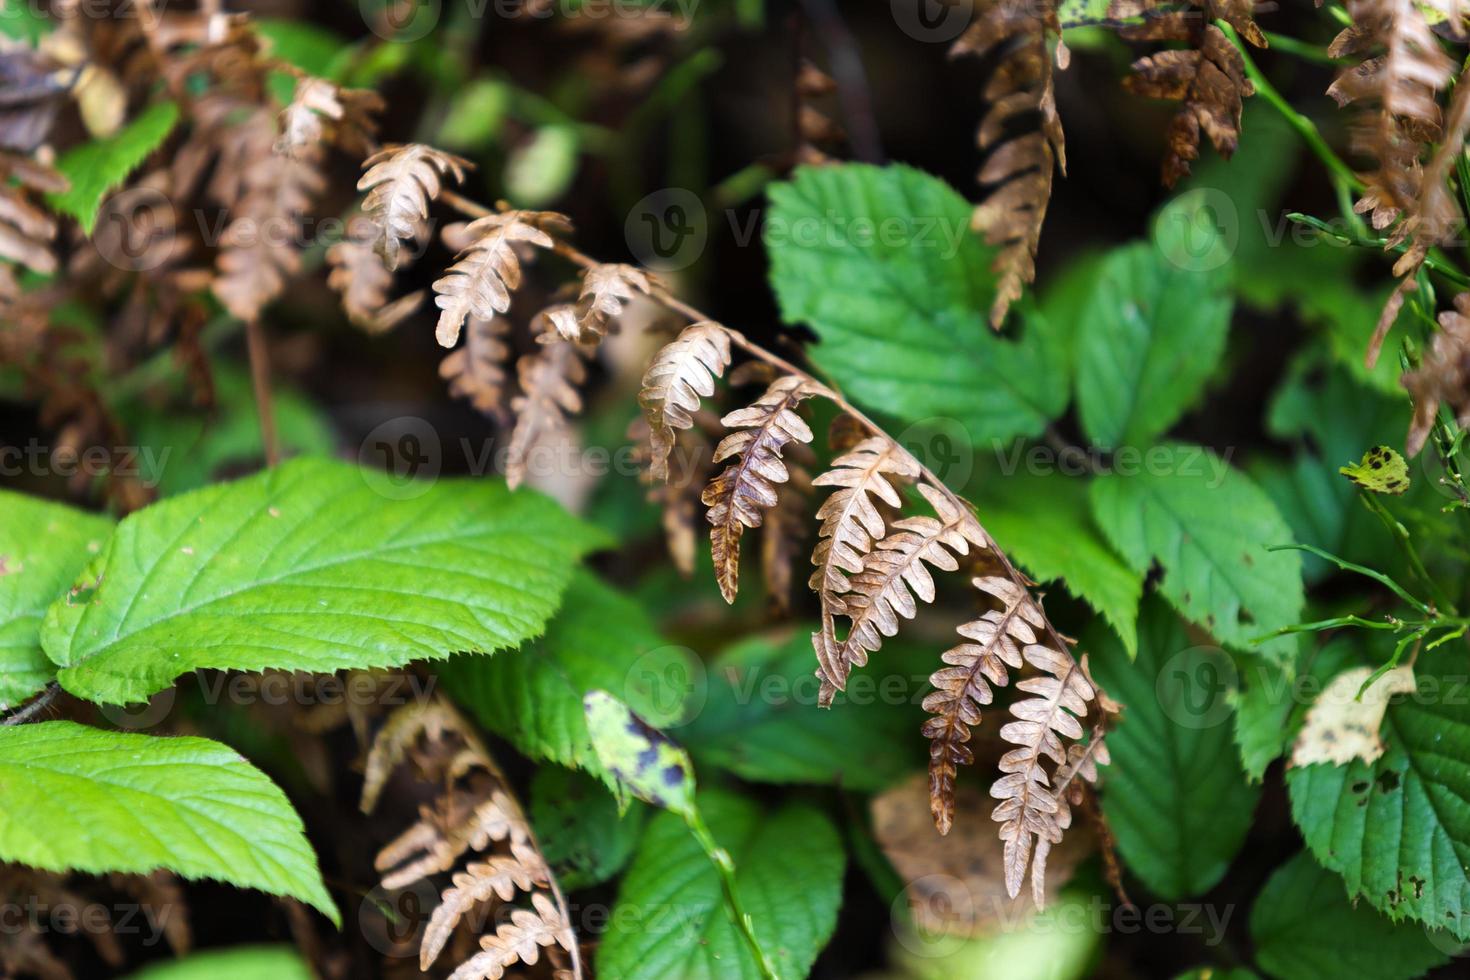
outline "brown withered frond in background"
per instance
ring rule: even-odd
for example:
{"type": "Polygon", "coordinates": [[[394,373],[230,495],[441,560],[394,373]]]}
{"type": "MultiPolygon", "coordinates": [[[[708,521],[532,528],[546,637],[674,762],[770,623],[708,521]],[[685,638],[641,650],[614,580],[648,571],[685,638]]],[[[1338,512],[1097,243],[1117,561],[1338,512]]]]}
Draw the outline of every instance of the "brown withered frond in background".
{"type": "Polygon", "coordinates": [[[845,142],[848,134],[818,104],[820,100],[830,97],[837,89],[835,81],[806,57],[801,57],[798,62],[794,84],[797,147],[794,161],[799,165],[818,166],[832,162],[833,158],[829,152],[845,142]]]}
{"type": "Polygon", "coordinates": [[[37,194],[66,190],[67,181],[53,169],[17,153],[0,151],[0,258],[24,266],[44,275],[53,274],[57,268],[57,262],[50,246],[57,233],[57,222],[33,200],[37,194]]]}
{"type": "Polygon", "coordinates": [[[474,921],[498,923],[492,932],[479,938],[480,951],[458,965],[452,975],[459,980],[498,978],[514,963],[536,964],[544,951],[558,964],[570,964],[569,975],[581,978],[580,956],[564,899],[534,837],[531,826],[497,764],[469,723],[445,700],[435,697],[405,705],[389,716],[372,743],[366,765],[361,809],[372,812],[392,771],[408,760],[423,783],[443,788],[435,803],[421,808],[420,819],[382,849],[374,862],[388,890],[402,889],[432,875],[454,872],[426,926],[419,947],[419,969],[427,973],[471,911],[525,899],[531,906],[512,908],[508,916],[476,916],[474,921]]]}
{"type": "Polygon", "coordinates": [[[511,352],[506,337],[510,329],[510,323],[501,317],[486,319],[471,317],[466,324],[464,344],[447,355],[440,363],[439,375],[449,382],[450,395],[468,400],[475,409],[505,422],[508,403],[505,391],[508,380],[506,365],[511,352]]]}
{"type": "MultiPolygon", "coordinates": [[[[976,132],[979,149],[990,152],[977,178],[981,186],[997,185],[974,213],[972,227],[983,233],[987,243],[1000,248],[993,267],[997,275],[996,293],[989,315],[991,326],[999,329],[1010,306],[1035,278],[1035,258],[1051,192],[1054,170],[1066,171],[1065,139],[1056,106],[1052,61],[1047,38],[1060,36],[1060,26],[1052,0],[1021,4],[990,0],[951,49],[951,56],[970,55],[982,56],[998,48],[1003,59],[983,92],[990,107],[976,132]],[[1011,134],[1017,115],[1039,115],[1039,129],[1017,136],[1011,134]]],[[[1066,48],[1058,46],[1058,57],[1066,58],[1066,48]]]]}
{"type": "MultiPolygon", "coordinates": [[[[1190,163],[1198,158],[1202,135],[1208,138],[1221,157],[1230,158],[1239,142],[1243,99],[1255,93],[1251,82],[1246,78],[1243,57],[1222,31],[1194,10],[1149,17],[1141,24],[1122,27],[1118,34],[1128,40],[1182,42],[1189,47],[1159,51],[1136,60],[1123,86],[1135,95],[1180,102],[1180,107],[1168,126],[1161,176],[1164,184],[1171,187],[1190,172],[1190,163]]],[[[1239,22],[1250,26],[1247,38],[1263,46],[1264,37],[1247,16],[1239,22]]]]}
{"type": "Polygon", "coordinates": [[[390,270],[398,268],[403,241],[412,241],[429,213],[429,203],[439,196],[446,178],[452,177],[456,183],[462,183],[466,173],[473,165],[461,158],[420,144],[386,146],[363,161],[364,173],[357,185],[358,190],[368,192],[361,209],[377,226],[378,236],[374,245],[390,270]]]}
{"type": "Polygon", "coordinates": [[[1419,367],[1405,374],[1401,380],[1413,399],[1414,410],[1406,442],[1406,455],[1412,458],[1421,451],[1433,426],[1441,404],[1450,406],[1460,427],[1470,426],[1470,292],[1463,292],[1454,297],[1455,310],[1439,313],[1440,330],[1435,333],[1419,367]]]}
{"type": "Polygon", "coordinates": [[[582,353],[577,344],[560,338],[549,322],[557,310],[553,308],[537,316],[539,350],[521,357],[517,364],[517,376],[520,393],[510,401],[515,423],[509,444],[505,472],[507,482],[513,490],[525,480],[531,450],[546,438],[565,429],[567,415],[582,411],[582,401],[578,386],[585,381],[586,373],[582,353]]]}

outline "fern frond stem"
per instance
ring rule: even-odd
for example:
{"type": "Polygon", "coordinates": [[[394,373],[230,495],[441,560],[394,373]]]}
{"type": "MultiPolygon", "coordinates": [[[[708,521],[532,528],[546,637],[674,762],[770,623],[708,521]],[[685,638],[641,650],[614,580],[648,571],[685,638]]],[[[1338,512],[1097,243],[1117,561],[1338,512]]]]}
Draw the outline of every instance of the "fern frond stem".
{"type": "Polygon", "coordinates": [[[762,947],[754,932],[753,919],[744,909],[738,890],[733,859],[727,850],[719,845],[709,830],[697,808],[691,808],[684,816],[689,829],[719,873],[727,903],[738,928],[750,947],[763,976],[768,980],[782,980],[778,970],[762,947]]]}
{"type": "Polygon", "coordinates": [[[1258,94],[1277,110],[1333,175],[1360,193],[1365,187],[1356,174],[1331,148],[1310,119],[1295,110],[1280,94],[1257,66],[1236,32],[1228,23],[1218,20],[1214,23],[1229,39],[1241,56],[1246,74],[1258,94]]]}
{"type": "Polygon", "coordinates": [[[246,340],[257,412],[261,431],[262,445],[267,466],[277,465],[279,454],[271,387],[269,355],[263,330],[257,318],[245,323],[246,340]]]}
{"type": "Polygon", "coordinates": [[[57,681],[51,681],[46,686],[33,700],[0,718],[0,725],[9,726],[23,724],[50,705],[59,693],[60,689],[57,681]]]}
{"type": "MultiPolygon", "coordinates": [[[[980,522],[971,504],[953,491],[928,467],[891,436],[876,422],[836,391],[809,372],[663,289],[654,289],[648,295],[654,301],[696,323],[705,322],[717,324],[734,344],[756,358],[807,381],[816,395],[829,401],[836,407],[856,420],[873,435],[884,439],[895,446],[905,459],[916,467],[922,478],[963,515],[997,560],[1006,576],[1019,586],[1029,591],[1028,582],[980,522]]],[[[480,218],[496,212],[457,193],[445,189],[438,199],[469,217],[480,218]]],[[[602,264],[561,239],[554,239],[553,252],[585,270],[602,264]]],[[[1045,629],[1055,649],[1071,656],[1072,643],[1055,629],[1049,617],[1043,614],[1045,629]]]]}

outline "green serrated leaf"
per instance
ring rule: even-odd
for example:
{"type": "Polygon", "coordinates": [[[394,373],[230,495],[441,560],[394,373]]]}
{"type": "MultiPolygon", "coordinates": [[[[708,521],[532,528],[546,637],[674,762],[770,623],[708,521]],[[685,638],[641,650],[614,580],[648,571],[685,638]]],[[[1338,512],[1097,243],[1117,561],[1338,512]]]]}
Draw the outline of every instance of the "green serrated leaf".
{"type": "Polygon", "coordinates": [[[1086,480],[1057,474],[1038,476],[1018,471],[1004,476],[990,475],[971,493],[986,527],[998,544],[1040,582],[1056,581],[1108,619],[1131,658],[1137,653],[1136,624],[1138,604],[1142,594],[1143,575],[1128,566],[1109,545],[1090,515],[1086,480]]]}
{"type": "MultiPolygon", "coordinates": [[[[1418,926],[1393,923],[1364,905],[1349,903],[1341,878],[1322,868],[1306,852],[1296,855],[1273,874],[1260,893],[1250,913],[1250,929],[1260,967],[1279,980],[1338,980],[1345,962],[1351,962],[1353,976],[1362,980],[1410,980],[1449,960],[1450,956],[1418,926]]],[[[1453,949],[1453,942],[1440,944],[1453,949]]]]}
{"type": "Polygon", "coordinates": [[[583,699],[587,730],[598,759],[604,769],[616,778],[620,786],[639,799],[688,818],[694,813],[695,776],[689,754],[634,714],[625,703],[606,691],[593,689],[583,699]]]}
{"type": "Polygon", "coordinates": [[[588,691],[599,688],[612,691],[638,715],[659,729],[679,722],[699,669],[687,648],[666,644],[643,607],[583,569],[574,573],[560,608],[548,625],[545,636],[516,651],[488,657],[471,655],[452,658],[437,670],[450,695],[469,708],[481,724],[509,740],[525,755],[588,771],[616,790],[615,778],[601,766],[589,736],[581,699],[588,691]]]}
{"type": "Polygon", "coordinates": [[[1225,276],[1218,269],[1199,271],[1173,263],[1149,243],[1137,243],[1115,251],[1104,262],[1078,327],[1076,386],[1080,422],[1091,441],[1103,447],[1130,446],[1145,448],[1197,401],[1223,350],[1233,307],[1225,276]]]}
{"type": "Polygon", "coordinates": [[[1038,312],[1029,314],[1020,340],[998,337],[985,321],[994,291],[993,252],[968,230],[972,205],[941,180],[909,167],[850,164],[798,170],[794,180],[770,187],[771,211],[764,231],[771,262],[771,281],[786,321],[810,323],[820,341],[810,352],[817,366],[842,381],[845,392],[861,404],[912,423],[940,416],[955,419],[967,429],[972,443],[1038,433],[1067,406],[1066,358],[1052,328],[1038,312]]]}
{"type": "Polygon", "coordinates": [[[155,504],[123,520],[104,551],[83,572],[78,585],[88,591],[57,602],[47,611],[41,639],[64,687],[77,696],[104,703],[139,702],[197,668],[319,671],[400,665],[416,659],[441,659],[457,651],[496,652],[538,635],[553,612],[579,558],[600,543],[600,535],[548,499],[532,492],[511,493],[499,480],[441,480],[409,499],[389,499],[369,472],[337,461],[301,458],[240,481],[208,487],[155,504]]]}
{"type": "MultiPolygon", "coordinates": [[[[1293,551],[1269,551],[1270,547],[1292,544],[1292,533],[1269,498],[1249,479],[1208,450],[1181,444],[1156,446],[1126,473],[1115,459],[1115,471],[1096,480],[1091,487],[1093,514],[1105,535],[1135,570],[1145,574],[1156,560],[1164,570],[1158,588],[1176,609],[1227,645],[1248,651],[1264,633],[1299,622],[1304,602],[1300,555],[1293,551]]],[[[1257,647],[1281,660],[1292,657],[1296,646],[1292,637],[1280,637],[1257,647]]]]}
{"type": "Polygon", "coordinates": [[[190,879],[208,878],[305,901],[340,925],[338,910],[326,890],[300,820],[283,793],[267,777],[226,745],[196,737],[161,737],[105,731],[66,721],[49,722],[0,728],[0,859],[51,871],[120,872],[143,873],[164,867],[190,879]]]}
{"type": "Polygon", "coordinates": [[[617,801],[602,785],[586,774],[556,766],[543,766],[538,768],[531,785],[531,817],[544,856],[564,890],[575,890],[603,883],[618,874],[630,859],[650,811],[644,804],[635,802],[620,815],[617,801]]]}
{"type": "Polygon", "coordinates": [[[1094,629],[1089,645],[1095,677],[1111,697],[1123,703],[1125,711],[1106,741],[1112,761],[1103,780],[1102,805],[1125,865],[1161,898],[1176,899],[1202,894],[1221,880],[1248,832],[1261,790],[1248,784],[1233,742],[1224,676],[1228,660],[1220,650],[1195,644],[1179,617],[1156,597],[1149,597],[1140,610],[1138,659],[1131,665],[1112,635],[1094,629]]]}
{"type": "Polygon", "coordinates": [[[111,519],[38,498],[0,490],[0,710],[6,709],[42,689],[55,674],[55,667],[41,648],[40,626],[47,607],[64,593],[87,562],[100,551],[114,525],[111,519]]]}
{"type": "Polygon", "coordinates": [[[1380,445],[1367,450],[1359,463],[1346,465],[1339,468],[1339,472],[1359,487],[1377,493],[1402,494],[1408,489],[1410,482],[1406,462],[1398,452],[1387,446],[1380,445]]]}
{"type": "Polygon", "coordinates": [[[156,963],[128,976],[127,980],[313,980],[315,975],[297,950],[289,946],[260,945],[208,950],[194,953],[177,960],[156,963]]]}
{"type": "Polygon", "coordinates": [[[111,137],[86,143],[72,149],[59,158],[55,168],[71,182],[67,191],[47,195],[47,201],[54,210],[74,217],[88,236],[92,233],[101,203],[108,192],[123,183],[171,133],[178,119],[179,111],[176,103],[165,101],[151,105],[126,126],[111,137]]]}
{"type": "Polygon", "coordinates": [[[1359,896],[1394,920],[1412,918],[1470,940],[1470,801],[1470,690],[1463,671],[1463,651],[1445,647],[1422,654],[1415,668],[1420,693],[1389,706],[1380,729],[1386,752],[1372,764],[1357,760],[1346,766],[1319,764],[1287,770],[1293,817],[1311,851],[1323,865],[1343,875],[1350,900],[1359,896]]]}
{"type": "MultiPolygon", "coordinates": [[[[798,628],[782,643],[759,637],[748,639],[723,652],[710,666],[709,694],[700,713],[679,734],[702,767],[706,763],[727,769],[746,779],[759,782],[834,784],[858,791],[879,790],[922,764],[914,751],[920,747],[910,736],[921,721],[914,711],[902,710],[912,706],[915,676],[897,675],[898,685],[887,685],[889,676],[856,675],[830,711],[817,710],[818,683],[813,671],[812,628],[798,628]]],[[[890,654],[885,656],[888,665],[897,662],[890,654]]]]}
{"type": "MultiPolygon", "coordinates": [[[[720,875],[677,815],[665,812],[652,819],[623,882],[597,957],[598,975],[658,980],[760,980],[756,960],[724,906],[720,875]]],[[[769,813],[750,800],[720,791],[704,791],[697,801],[715,839],[734,857],[737,883],[761,944],[784,977],[805,977],[835,928],[845,862],[841,839],[829,820],[818,810],[795,803],[769,813]]]]}

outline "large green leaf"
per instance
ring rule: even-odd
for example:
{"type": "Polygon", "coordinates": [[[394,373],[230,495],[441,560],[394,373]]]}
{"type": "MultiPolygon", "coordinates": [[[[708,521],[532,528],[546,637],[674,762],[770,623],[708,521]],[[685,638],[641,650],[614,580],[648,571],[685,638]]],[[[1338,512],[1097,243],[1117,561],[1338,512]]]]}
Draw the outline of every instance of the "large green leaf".
{"type": "Polygon", "coordinates": [[[1307,853],[1300,853],[1277,870],[1262,889],[1250,913],[1250,929],[1260,967],[1277,980],[1336,980],[1343,975],[1344,963],[1351,963],[1351,975],[1358,980],[1406,980],[1420,975],[1450,959],[1446,952],[1430,940],[1423,928],[1391,922],[1364,905],[1349,903],[1340,878],[1320,866],[1307,853]]]}
{"type": "Polygon", "coordinates": [[[1131,656],[1137,652],[1136,629],[1137,608],[1142,592],[1143,574],[1126,565],[1105,539],[1091,516],[1086,480],[1060,474],[1034,475],[1019,471],[1004,476],[990,475],[971,493],[986,527],[1000,545],[1038,581],[1057,581],[1102,614],[1115,629],[1131,656]]]}
{"type": "Polygon", "coordinates": [[[9,707],[40,690],[55,675],[55,668],[42,650],[39,636],[43,614],[52,602],[62,596],[89,559],[99,552],[113,526],[110,519],[30,496],[0,490],[0,709],[9,707]]]}
{"type": "Polygon", "coordinates": [[[516,651],[492,656],[458,656],[439,667],[439,674],[452,696],[467,706],[484,726],[510,740],[525,755],[588,771],[615,787],[614,779],[600,764],[589,738],[582,699],[589,690],[604,689],[614,693],[648,723],[661,728],[681,720],[687,694],[693,688],[698,668],[687,648],[666,644],[640,605],[607,585],[589,571],[574,573],[563,603],[543,637],[516,651]]]}
{"type": "Polygon", "coordinates": [[[80,224],[84,232],[90,235],[96,222],[99,206],[107,193],[124,182],[168,136],[178,119],[179,111],[176,103],[164,101],[150,106],[114,135],[82,144],[68,151],[59,158],[56,167],[69,181],[71,187],[59,193],[47,195],[48,204],[57,211],[74,217],[80,224]]]}
{"type": "Polygon", "coordinates": [[[772,282],[785,320],[810,324],[820,338],[811,355],[820,368],[841,380],[846,393],[866,406],[913,423],[938,416],[955,419],[968,430],[972,443],[1038,433],[1067,406],[1065,353],[1040,314],[1028,315],[1025,334],[1019,341],[996,336],[985,321],[994,291],[993,253],[967,230],[973,206],[941,180],[906,166],[848,165],[799,170],[794,181],[769,188],[772,207],[766,227],[772,282]]]}
{"type": "Polygon", "coordinates": [[[1092,630],[1090,646],[1096,679],[1126,710],[1106,741],[1113,762],[1104,770],[1102,805],[1124,862],[1155,894],[1167,900],[1202,894],[1219,881],[1246,837],[1260,791],[1247,783],[1233,740],[1226,691],[1217,685],[1223,652],[1195,645],[1179,617],[1161,601],[1152,596],[1141,606],[1138,659],[1131,664],[1114,638],[1103,629],[1092,630]]]}
{"type": "Polygon", "coordinates": [[[1420,692],[1387,709],[1380,731],[1387,751],[1373,763],[1356,760],[1345,766],[1318,764],[1287,770],[1293,816],[1312,852],[1322,864],[1344,876],[1350,899],[1360,896],[1395,920],[1409,917],[1451,932],[1459,939],[1470,939],[1470,764],[1470,690],[1463,667],[1463,648],[1446,647],[1421,655],[1415,670],[1420,692]]]}
{"type": "Polygon", "coordinates": [[[339,923],[338,911],[327,893],[300,819],[280,789],[227,745],[196,737],[167,738],[105,731],[62,720],[0,728],[0,859],[51,871],[146,872],[164,867],[190,879],[208,878],[305,901],[339,923]]]}
{"type": "MultiPolygon", "coordinates": [[[[726,909],[719,875],[677,813],[661,813],[651,821],[621,886],[608,928],[596,955],[599,975],[657,980],[739,980],[759,978],[757,964],[726,909]]],[[[784,977],[805,977],[835,927],[846,857],[837,831],[821,812],[796,803],[768,813],[753,801],[721,791],[700,792],[697,804],[717,842],[734,858],[738,887],[758,938],[784,977]]]]}
{"type": "Polygon", "coordinates": [[[159,962],[128,976],[128,980],[312,980],[314,974],[297,950],[285,945],[272,946],[262,945],[213,949],[194,953],[177,960],[159,962]]]}
{"type": "Polygon", "coordinates": [[[539,766],[531,784],[530,813],[544,856],[564,889],[574,890],[602,883],[616,875],[631,857],[649,812],[648,807],[639,801],[633,801],[626,812],[620,814],[617,800],[597,781],[584,773],[555,766],[539,766]]]}
{"type": "Polygon", "coordinates": [[[577,559],[599,542],[599,535],[535,492],[510,493],[500,481],[442,480],[411,499],[389,499],[354,465],[305,457],[235,483],[220,484],[162,501],[123,520],[101,555],[87,566],[77,592],[51,606],[42,629],[43,647],[60,669],[62,687],[83,698],[108,703],[140,702],[194,668],[321,671],[400,665],[416,659],[439,659],[457,651],[492,652],[516,645],[540,632],[557,605],[577,559]]]}
{"type": "Polygon", "coordinates": [[[830,710],[817,708],[818,687],[809,628],[799,628],[783,642],[753,637],[727,650],[711,664],[707,699],[702,710],[678,735],[697,761],[726,768],[749,780],[778,783],[838,783],[853,790],[879,790],[922,764],[916,734],[921,720],[912,702],[925,674],[920,668],[897,673],[892,665],[903,662],[885,653],[886,670],[855,673],[830,710]]]}
{"type": "MultiPolygon", "coordinates": [[[[1292,543],[1292,533],[1269,498],[1250,479],[1207,450],[1178,443],[1153,447],[1127,472],[1118,462],[1114,472],[1095,481],[1091,488],[1094,517],[1106,536],[1136,571],[1147,572],[1156,560],[1164,571],[1158,589],[1184,616],[1206,628],[1224,644],[1248,650],[1256,637],[1299,621],[1304,603],[1300,554],[1267,549],[1292,543]]],[[[1295,642],[1285,636],[1262,646],[1280,659],[1293,655],[1295,642]]]]}
{"type": "Polygon", "coordinates": [[[1145,448],[1161,433],[1165,432],[1199,397],[1224,348],[1232,307],[1226,276],[1220,270],[1198,271],[1176,265],[1148,243],[1136,243],[1111,253],[1097,277],[1078,330],[1076,381],[1079,418],[1091,442],[1106,447],[1126,445],[1145,448]]]}

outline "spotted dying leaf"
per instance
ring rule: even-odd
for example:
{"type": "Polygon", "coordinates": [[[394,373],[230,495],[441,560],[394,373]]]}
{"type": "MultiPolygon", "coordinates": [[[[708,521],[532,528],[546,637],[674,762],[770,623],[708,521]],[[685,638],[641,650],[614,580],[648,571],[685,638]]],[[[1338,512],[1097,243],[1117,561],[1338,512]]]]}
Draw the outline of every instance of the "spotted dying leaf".
{"type": "Polygon", "coordinates": [[[1369,449],[1363,456],[1360,463],[1347,465],[1340,468],[1339,472],[1361,488],[1377,493],[1402,494],[1407,490],[1410,480],[1404,458],[1392,448],[1380,445],[1369,449]]]}
{"type": "Polygon", "coordinates": [[[620,700],[603,690],[591,690],[585,696],[583,702],[590,739],[600,761],[635,797],[684,816],[693,813],[695,783],[691,761],[687,752],[640,719],[620,700]]]}

